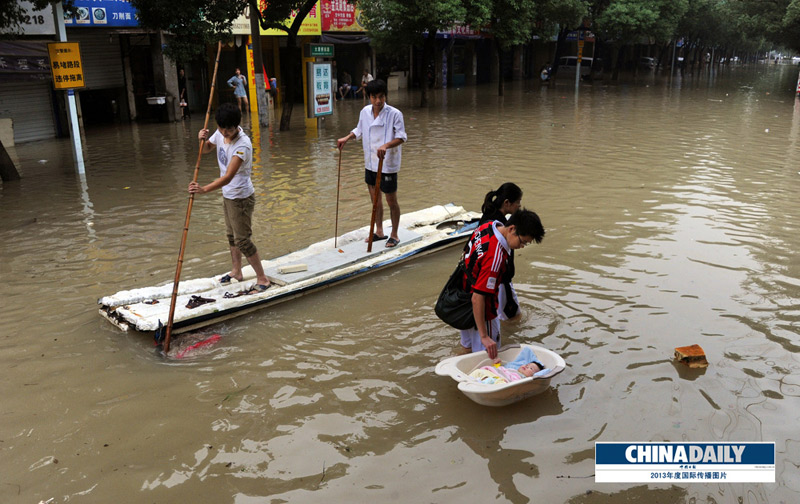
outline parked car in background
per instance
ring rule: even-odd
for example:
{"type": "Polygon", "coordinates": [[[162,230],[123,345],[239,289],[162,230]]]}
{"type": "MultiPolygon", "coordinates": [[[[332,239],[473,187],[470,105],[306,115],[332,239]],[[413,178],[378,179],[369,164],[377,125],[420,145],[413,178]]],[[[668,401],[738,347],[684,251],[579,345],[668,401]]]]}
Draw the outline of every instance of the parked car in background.
{"type": "Polygon", "coordinates": [[[640,57],[637,62],[637,65],[640,69],[649,70],[655,69],[657,65],[657,59],[650,57],[640,57]]]}
{"type": "MultiPolygon", "coordinates": [[[[566,56],[559,59],[558,70],[558,77],[569,76],[574,78],[577,64],[577,56],[566,56]]],[[[590,75],[594,60],[590,57],[582,57],[580,72],[581,77],[586,77],[590,75]]]]}

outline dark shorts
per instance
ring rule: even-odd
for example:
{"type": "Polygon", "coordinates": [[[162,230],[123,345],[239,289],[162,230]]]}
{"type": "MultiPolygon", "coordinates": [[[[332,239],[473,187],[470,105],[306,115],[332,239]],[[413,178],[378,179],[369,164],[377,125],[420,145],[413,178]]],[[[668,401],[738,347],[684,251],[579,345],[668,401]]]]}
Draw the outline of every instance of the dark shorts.
{"type": "MultiPolygon", "coordinates": [[[[381,178],[380,188],[383,193],[388,194],[397,192],[398,173],[382,173],[381,178]]],[[[365,183],[370,186],[375,186],[377,172],[365,169],[365,183]]]]}

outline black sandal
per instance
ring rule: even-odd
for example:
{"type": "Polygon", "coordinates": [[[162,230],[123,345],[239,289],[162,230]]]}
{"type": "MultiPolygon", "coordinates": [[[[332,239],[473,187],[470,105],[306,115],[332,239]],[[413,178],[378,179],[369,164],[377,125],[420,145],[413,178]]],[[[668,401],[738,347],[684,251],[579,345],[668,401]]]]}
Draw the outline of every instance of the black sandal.
{"type": "Polygon", "coordinates": [[[211,303],[215,302],[215,299],[200,297],[202,296],[193,295],[185,307],[189,309],[193,309],[204,304],[211,303]]]}

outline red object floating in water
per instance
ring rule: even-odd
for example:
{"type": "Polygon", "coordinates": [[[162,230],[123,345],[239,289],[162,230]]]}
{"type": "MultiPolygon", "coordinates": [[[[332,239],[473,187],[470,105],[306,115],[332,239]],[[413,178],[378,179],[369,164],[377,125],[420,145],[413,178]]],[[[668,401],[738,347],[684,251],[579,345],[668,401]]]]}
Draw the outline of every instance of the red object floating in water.
{"type": "Polygon", "coordinates": [[[208,338],[198,342],[180,351],[175,357],[179,359],[184,357],[190,352],[198,349],[203,347],[212,345],[219,341],[222,337],[218,334],[214,334],[208,338]]]}

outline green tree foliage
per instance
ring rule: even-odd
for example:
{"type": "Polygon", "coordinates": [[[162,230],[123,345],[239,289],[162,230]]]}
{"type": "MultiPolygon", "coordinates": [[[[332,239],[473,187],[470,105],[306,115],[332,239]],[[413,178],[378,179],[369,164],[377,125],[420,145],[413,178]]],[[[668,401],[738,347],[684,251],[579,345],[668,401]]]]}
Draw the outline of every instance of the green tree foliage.
{"type": "Polygon", "coordinates": [[[686,13],[680,21],[678,26],[676,35],[684,38],[689,43],[693,42],[703,45],[710,44],[719,36],[714,29],[722,24],[722,14],[719,0],[690,0],[688,8],[686,13]]]}
{"type": "Polygon", "coordinates": [[[504,92],[503,70],[502,66],[503,52],[517,45],[525,43],[531,38],[535,23],[537,6],[535,0],[464,0],[470,14],[468,20],[472,26],[491,33],[495,41],[498,55],[498,95],[502,96],[504,92]]]}
{"type": "Polygon", "coordinates": [[[588,13],[590,6],[588,0],[544,0],[536,2],[537,9],[534,33],[543,37],[548,37],[553,34],[561,27],[565,27],[568,29],[576,27],[588,13]]]}
{"type": "Polygon", "coordinates": [[[800,0],[792,0],[787,7],[785,14],[782,20],[782,25],[783,31],[786,35],[783,39],[786,45],[795,51],[800,52],[800,0]]]}
{"type": "Polygon", "coordinates": [[[493,36],[499,48],[506,50],[530,40],[534,27],[536,17],[537,3],[533,0],[494,0],[489,3],[493,6],[487,29],[493,36]]]}
{"type": "Polygon", "coordinates": [[[545,39],[558,33],[556,48],[551,69],[551,83],[555,84],[555,78],[558,72],[558,67],[557,63],[566,49],[566,36],[569,31],[578,27],[591,11],[592,5],[589,0],[545,0],[537,4],[538,8],[535,33],[545,39]]]}
{"type": "MultiPolygon", "coordinates": [[[[137,0],[130,0],[132,6],[137,10],[140,25],[147,28],[166,31],[175,36],[164,51],[172,60],[187,61],[197,57],[205,57],[206,45],[215,45],[218,40],[230,40],[232,23],[249,8],[249,0],[137,0]]],[[[273,0],[268,3],[268,7],[258,12],[260,26],[265,29],[276,28],[296,36],[297,30],[315,1],[303,0],[273,0]],[[293,10],[300,12],[292,26],[287,27],[283,24],[293,10]]]]}
{"type": "MultiPolygon", "coordinates": [[[[381,51],[404,50],[407,45],[415,44],[424,46],[425,69],[432,65],[435,45],[434,39],[424,35],[449,30],[457,24],[465,24],[491,33],[500,52],[529,41],[533,32],[550,36],[558,23],[577,23],[588,8],[585,0],[359,0],[347,0],[351,3],[358,3],[371,37],[381,51]]],[[[427,90],[423,84],[421,106],[427,106],[427,90]]],[[[502,80],[500,78],[498,92],[503,93],[502,80]]]]}
{"type": "MultiPolygon", "coordinates": [[[[364,23],[376,45],[383,50],[401,50],[411,44],[423,45],[425,69],[432,65],[435,45],[435,34],[440,31],[444,31],[467,19],[467,11],[461,0],[358,0],[357,5],[361,10],[364,23]]],[[[422,79],[421,107],[427,107],[427,87],[422,79]]],[[[355,0],[347,0],[351,3],[356,3],[355,0]]]]}
{"type": "Polygon", "coordinates": [[[679,21],[688,9],[688,0],[612,0],[595,19],[597,29],[613,40],[625,43],[637,43],[641,37],[653,37],[659,41],[668,41],[675,35],[679,21]]]}
{"type": "Polygon", "coordinates": [[[168,2],[161,0],[130,0],[131,5],[137,10],[139,24],[144,27],[168,32],[174,35],[164,50],[166,55],[176,61],[190,61],[198,57],[205,57],[207,45],[215,45],[217,41],[230,39],[232,22],[241,15],[247,6],[247,0],[210,1],[198,0],[172,0],[168,2]]]}
{"type": "MultiPolygon", "coordinates": [[[[140,23],[143,27],[166,31],[174,35],[163,52],[175,61],[188,61],[198,57],[205,57],[206,46],[215,44],[219,40],[230,40],[232,22],[248,9],[256,6],[256,0],[172,0],[168,2],[161,0],[131,0],[132,6],[137,9],[140,23]]],[[[269,2],[259,1],[257,11],[260,26],[265,29],[277,29],[285,31],[288,37],[288,62],[284,62],[284,90],[294,90],[302,87],[298,80],[299,76],[295,75],[293,62],[300,58],[296,44],[296,36],[303,21],[315,4],[317,0],[270,0],[269,2]],[[291,25],[287,27],[285,22],[294,10],[297,14],[291,25]]],[[[284,93],[285,98],[280,127],[281,131],[288,130],[293,106],[293,102],[289,93],[284,93]]]]}
{"type": "Polygon", "coordinates": [[[461,0],[357,0],[349,0],[349,3],[357,4],[361,10],[364,24],[377,44],[388,50],[399,45],[404,45],[421,42],[427,33],[435,33],[439,31],[448,30],[458,22],[463,22],[466,18],[467,12],[461,0]]]}
{"type": "Polygon", "coordinates": [[[623,62],[622,57],[626,45],[641,43],[643,38],[664,44],[675,39],[680,21],[689,9],[689,0],[603,0],[593,3],[591,10],[594,14],[594,28],[599,37],[612,48],[616,50],[612,57],[614,69],[613,79],[617,78],[619,70],[623,62]]]}
{"type": "Polygon", "coordinates": [[[800,0],[775,0],[768,2],[757,0],[741,0],[730,3],[731,10],[736,13],[740,28],[749,38],[765,38],[775,45],[790,48],[796,51],[800,51],[800,0]]]}

